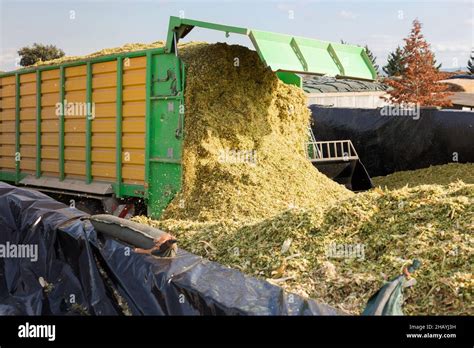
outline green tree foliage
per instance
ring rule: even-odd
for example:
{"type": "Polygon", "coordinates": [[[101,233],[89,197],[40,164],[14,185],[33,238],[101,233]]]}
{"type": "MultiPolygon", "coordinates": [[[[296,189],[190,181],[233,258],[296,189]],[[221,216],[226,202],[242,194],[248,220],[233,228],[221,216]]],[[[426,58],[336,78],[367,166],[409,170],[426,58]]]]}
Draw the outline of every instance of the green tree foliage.
{"type": "Polygon", "coordinates": [[[46,45],[35,43],[31,47],[27,46],[23,47],[17,52],[21,58],[20,63],[21,66],[26,67],[34,64],[40,61],[45,61],[62,57],[65,55],[64,51],[60,49],[53,45],[46,45]]]}
{"type": "Polygon", "coordinates": [[[398,46],[395,51],[390,53],[387,59],[387,64],[382,68],[385,73],[389,76],[399,76],[403,74],[404,69],[403,56],[403,52],[402,47],[398,46]]]}
{"type": "Polygon", "coordinates": [[[377,76],[379,73],[379,66],[376,62],[376,57],[373,53],[368,47],[369,46],[365,45],[365,49],[367,54],[371,61],[373,66],[377,73],[377,76]]]}
{"type": "Polygon", "coordinates": [[[473,75],[474,73],[474,48],[471,53],[470,59],[468,60],[467,67],[469,74],[473,75]]]}

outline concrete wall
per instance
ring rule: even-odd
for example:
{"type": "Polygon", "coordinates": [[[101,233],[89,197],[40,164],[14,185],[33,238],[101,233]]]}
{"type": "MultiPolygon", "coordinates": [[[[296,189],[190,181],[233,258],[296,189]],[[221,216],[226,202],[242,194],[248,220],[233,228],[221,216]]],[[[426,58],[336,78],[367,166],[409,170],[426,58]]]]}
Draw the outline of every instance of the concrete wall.
{"type": "Polygon", "coordinates": [[[308,105],[321,105],[348,108],[369,108],[369,109],[381,107],[389,104],[380,97],[388,95],[383,91],[372,91],[370,92],[347,92],[325,93],[313,93],[307,94],[308,105]]]}

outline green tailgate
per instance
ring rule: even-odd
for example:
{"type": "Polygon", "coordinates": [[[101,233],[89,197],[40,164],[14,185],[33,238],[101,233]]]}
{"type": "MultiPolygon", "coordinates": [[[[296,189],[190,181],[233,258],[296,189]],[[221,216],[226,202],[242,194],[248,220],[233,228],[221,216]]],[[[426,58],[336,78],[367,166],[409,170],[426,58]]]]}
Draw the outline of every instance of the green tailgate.
{"type": "Polygon", "coordinates": [[[169,203],[180,189],[182,172],[181,161],[184,120],[182,70],[181,60],[175,54],[155,54],[147,53],[147,125],[146,129],[147,133],[146,150],[146,180],[148,187],[148,215],[153,217],[158,218],[169,203]]]}
{"type": "Polygon", "coordinates": [[[376,72],[364,48],[352,45],[327,42],[314,39],[296,37],[288,35],[217,24],[175,17],[171,17],[168,33],[166,51],[175,52],[174,46],[179,39],[184,37],[195,27],[201,27],[225,32],[227,36],[231,33],[247,35],[252,42],[262,61],[274,71],[279,72],[305,73],[309,74],[328,75],[343,78],[374,80],[376,76],[376,72]]]}
{"type": "Polygon", "coordinates": [[[334,76],[347,78],[372,80],[376,78],[376,73],[364,48],[350,45],[326,42],[313,39],[294,37],[287,35],[271,33],[262,31],[252,30],[249,35],[262,61],[274,71],[288,71],[300,73],[305,73],[334,76]]]}

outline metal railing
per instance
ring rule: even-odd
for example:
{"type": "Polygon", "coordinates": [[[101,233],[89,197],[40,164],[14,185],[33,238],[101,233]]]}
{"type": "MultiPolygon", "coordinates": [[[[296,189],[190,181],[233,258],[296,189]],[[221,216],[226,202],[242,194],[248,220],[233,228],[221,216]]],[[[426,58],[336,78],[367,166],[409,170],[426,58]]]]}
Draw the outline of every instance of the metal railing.
{"type": "Polygon", "coordinates": [[[335,162],[355,160],[360,159],[351,141],[349,140],[337,140],[335,141],[311,141],[306,144],[305,148],[307,155],[311,162],[335,162]]]}

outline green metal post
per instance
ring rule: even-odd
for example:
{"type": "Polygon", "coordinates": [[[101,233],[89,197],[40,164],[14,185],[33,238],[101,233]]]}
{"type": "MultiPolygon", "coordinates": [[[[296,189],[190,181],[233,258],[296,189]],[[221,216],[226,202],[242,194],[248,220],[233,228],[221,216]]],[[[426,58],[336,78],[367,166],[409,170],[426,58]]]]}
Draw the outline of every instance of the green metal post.
{"type": "Polygon", "coordinates": [[[15,89],[15,183],[18,184],[20,179],[20,163],[21,159],[20,146],[20,76],[17,72],[15,75],[15,84],[16,82],[15,89]]]}
{"type": "Polygon", "coordinates": [[[116,196],[120,198],[122,195],[122,189],[121,191],[122,183],[122,119],[123,107],[122,103],[123,91],[123,60],[120,56],[117,60],[117,79],[116,102],[116,184],[116,196]]]}
{"type": "Polygon", "coordinates": [[[65,167],[64,163],[65,163],[64,153],[65,143],[64,138],[65,118],[65,107],[64,103],[65,93],[65,73],[64,66],[60,66],[60,100],[61,104],[59,124],[59,179],[62,181],[65,177],[65,173],[64,169],[65,167]]]}
{"type": "Polygon", "coordinates": [[[87,107],[86,124],[86,183],[89,184],[92,182],[92,171],[91,167],[92,163],[91,155],[92,151],[92,144],[91,140],[92,132],[92,126],[91,122],[92,118],[91,112],[92,108],[92,66],[90,62],[87,62],[86,69],[87,69],[86,76],[86,103],[87,107]]]}
{"type": "Polygon", "coordinates": [[[150,149],[151,139],[150,140],[151,134],[151,100],[152,74],[152,55],[149,51],[146,56],[146,107],[145,122],[146,128],[145,143],[145,183],[146,195],[148,195],[149,175],[150,149]]]}
{"type": "Polygon", "coordinates": [[[36,74],[36,176],[38,179],[41,175],[41,146],[42,148],[41,141],[41,71],[37,69],[36,74]]]}

